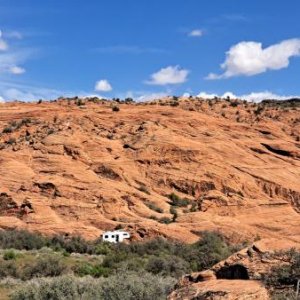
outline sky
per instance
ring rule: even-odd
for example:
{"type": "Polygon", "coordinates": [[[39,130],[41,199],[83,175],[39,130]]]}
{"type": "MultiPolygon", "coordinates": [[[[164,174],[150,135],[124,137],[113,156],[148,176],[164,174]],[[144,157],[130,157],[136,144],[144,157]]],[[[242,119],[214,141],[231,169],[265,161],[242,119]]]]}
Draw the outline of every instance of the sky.
{"type": "Polygon", "coordinates": [[[300,95],[300,20],[300,0],[239,0],[63,0],[0,0],[0,101],[21,100],[53,99],[62,96],[85,96],[96,95],[109,98],[116,97],[122,98],[131,97],[140,101],[167,95],[200,95],[208,97],[227,95],[236,96],[255,101],[265,98],[284,98],[300,95]]]}

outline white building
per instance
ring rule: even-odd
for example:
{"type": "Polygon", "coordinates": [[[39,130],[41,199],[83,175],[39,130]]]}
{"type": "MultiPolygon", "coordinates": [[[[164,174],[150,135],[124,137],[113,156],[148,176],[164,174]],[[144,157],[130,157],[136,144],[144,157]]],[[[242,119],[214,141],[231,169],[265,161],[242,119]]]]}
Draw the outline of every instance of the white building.
{"type": "Polygon", "coordinates": [[[130,238],[130,234],[128,232],[124,231],[121,231],[118,230],[114,231],[108,231],[103,233],[102,237],[102,241],[110,242],[112,243],[116,243],[123,242],[124,239],[126,239],[130,238]]]}

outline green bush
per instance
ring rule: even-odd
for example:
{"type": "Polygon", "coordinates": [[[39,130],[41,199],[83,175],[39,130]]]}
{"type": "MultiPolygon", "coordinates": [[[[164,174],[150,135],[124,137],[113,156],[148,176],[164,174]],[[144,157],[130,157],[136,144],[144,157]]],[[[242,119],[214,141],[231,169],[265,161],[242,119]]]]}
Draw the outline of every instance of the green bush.
{"type": "Polygon", "coordinates": [[[23,285],[10,295],[12,300],[30,300],[34,299],[43,300],[73,300],[90,299],[113,300],[158,300],[165,299],[174,286],[175,282],[174,278],[157,276],[146,273],[136,274],[130,273],[111,276],[106,279],[94,279],[90,277],[86,277],[80,278],[72,276],[65,276],[53,278],[48,278],[34,279],[23,285]]]}
{"type": "Polygon", "coordinates": [[[159,222],[164,224],[168,224],[172,223],[172,220],[170,218],[166,217],[161,217],[163,218],[158,219],[159,222]]]}
{"type": "Polygon", "coordinates": [[[185,198],[181,198],[177,195],[174,193],[172,193],[168,195],[168,197],[171,201],[171,205],[181,207],[185,207],[189,205],[190,204],[190,200],[185,198]]]}
{"type": "Polygon", "coordinates": [[[138,188],[138,190],[147,194],[150,195],[150,193],[146,186],[144,185],[140,185],[138,188]]]}
{"type": "Polygon", "coordinates": [[[13,128],[10,126],[5,127],[2,131],[2,133],[12,133],[13,132],[13,128]]]}
{"type": "Polygon", "coordinates": [[[300,253],[293,249],[290,250],[286,252],[280,253],[279,252],[279,256],[284,256],[285,258],[284,260],[288,262],[288,263],[272,268],[271,272],[265,276],[265,281],[267,285],[272,286],[284,286],[288,285],[295,286],[297,282],[297,281],[300,277],[300,253]]]}
{"type": "Polygon", "coordinates": [[[9,230],[5,231],[0,231],[0,248],[5,249],[10,249],[12,248],[20,250],[24,249],[26,250],[39,249],[43,247],[47,246],[47,239],[38,233],[33,233],[23,230],[9,230]]]}
{"type": "Polygon", "coordinates": [[[0,277],[1,279],[7,277],[17,277],[17,269],[16,265],[14,261],[1,261],[0,264],[0,277]]]}
{"type": "Polygon", "coordinates": [[[182,253],[182,257],[190,263],[191,267],[194,271],[198,270],[198,271],[210,268],[215,264],[224,259],[230,256],[234,251],[232,247],[228,244],[222,235],[216,232],[211,232],[203,231],[202,234],[202,238],[197,242],[189,247],[182,253]]]}
{"type": "Polygon", "coordinates": [[[45,255],[40,257],[39,257],[33,262],[27,263],[22,271],[22,273],[21,277],[26,280],[30,279],[34,277],[53,277],[61,275],[68,270],[67,269],[67,268],[60,258],[55,255],[45,255]]]}
{"type": "Polygon", "coordinates": [[[163,213],[163,209],[162,209],[155,204],[156,203],[150,202],[145,202],[145,205],[150,209],[159,213],[163,213]]]}
{"type": "Polygon", "coordinates": [[[3,255],[3,259],[6,260],[12,260],[16,259],[16,255],[15,251],[11,250],[7,250],[9,251],[5,251],[3,255]]]}
{"type": "Polygon", "coordinates": [[[112,109],[113,112],[119,112],[120,110],[121,109],[117,106],[113,106],[112,109]]]}
{"type": "Polygon", "coordinates": [[[84,263],[74,268],[74,273],[79,276],[85,276],[89,275],[96,278],[103,277],[108,277],[110,274],[111,276],[111,269],[104,267],[101,265],[93,265],[88,263],[84,263]]]}
{"type": "Polygon", "coordinates": [[[176,220],[178,216],[178,214],[176,208],[173,206],[170,207],[170,213],[174,216],[172,218],[172,222],[176,222],[176,220]]]}
{"type": "Polygon", "coordinates": [[[166,299],[167,296],[171,291],[174,287],[176,280],[170,277],[163,277],[155,275],[150,274],[145,272],[137,273],[132,273],[128,272],[128,273],[119,274],[108,278],[103,280],[103,284],[101,285],[102,291],[101,296],[97,299],[110,300],[154,300],[152,299],[159,300],[166,299]]]}
{"type": "Polygon", "coordinates": [[[149,272],[155,274],[159,274],[163,276],[170,276],[178,278],[179,277],[189,272],[190,270],[188,262],[181,258],[173,255],[169,255],[161,257],[153,256],[149,259],[145,269],[149,272]]]}
{"type": "Polygon", "coordinates": [[[62,249],[70,253],[85,253],[92,254],[94,253],[96,244],[95,243],[89,242],[78,236],[67,237],[67,238],[62,236],[56,235],[49,241],[48,240],[48,245],[57,250],[62,249]]]}

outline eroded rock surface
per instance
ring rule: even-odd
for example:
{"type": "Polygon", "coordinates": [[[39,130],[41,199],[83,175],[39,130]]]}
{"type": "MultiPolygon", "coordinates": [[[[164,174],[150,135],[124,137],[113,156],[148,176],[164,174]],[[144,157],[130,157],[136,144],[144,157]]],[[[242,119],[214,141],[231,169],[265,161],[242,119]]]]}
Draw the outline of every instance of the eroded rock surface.
{"type": "Polygon", "coordinates": [[[40,231],[47,234],[60,233],[80,234],[87,238],[96,238],[105,230],[113,229],[120,225],[130,229],[135,239],[163,236],[187,242],[197,241],[201,230],[219,230],[232,242],[252,241],[256,238],[274,238],[296,243],[300,243],[300,181],[300,125],[299,108],[287,109],[266,108],[262,111],[255,105],[237,101],[234,105],[227,101],[212,101],[181,99],[176,107],[170,99],[160,101],[143,104],[118,104],[121,111],[113,112],[110,101],[87,102],[79,106],[72,100],[61,100],[51,103],[7,103],[0,106],[0,192],[7,195],[1,207],[0,228],[22,228],[40,231]],[[187,207],[177,207],[178,218],[171,225],[158,222],[163,216],[172,219],[170,212],[170,199],[166,196],[172,192],[190,201],[187,207]],[[33,209],[22,215],[8,212],[15,206],[19,208],[28,198],[33,209]]]}

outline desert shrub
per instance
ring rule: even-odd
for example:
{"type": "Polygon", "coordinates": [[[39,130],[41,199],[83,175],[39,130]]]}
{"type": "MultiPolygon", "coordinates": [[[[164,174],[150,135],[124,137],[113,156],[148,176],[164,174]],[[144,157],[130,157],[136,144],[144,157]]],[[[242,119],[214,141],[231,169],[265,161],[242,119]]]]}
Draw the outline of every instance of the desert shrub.
{"type": "Polygon", "coordinates": [[[125,98],[124,102],[125,100],[125,103],[131,103],[135,101],[130,97],[126,97],[128,98],[125,98]]]}
{"type": "Polygon", "coordinates": [[[26,279],[26,280],[30,279],[34,277],[53,277],[61,275],[65,272],[66,272],[67,268],[65,264],[63,263],[61,258],[60,258],[55,255],[44,255],[40,257],[39,257],[32,263],[33,262],[28,263],[25,265],[21,275],[22,279],[26,279]]]}
{"type": "Polygon", "coordinates": [[[5,127],[2,131],[2,133],[12,133],[13,131],[13,127],[12,126],[9,126],[5,127]]]}
{"type": "Polygon", "coordinates": [[[231,247],[226,241],[222,235],[216,232],[210,232],[204,231],[206,232],[202,232],[202,238],[197,242],[186,248],[184,252],[181,254],[183,258],[189,262],[192,270],[196,271],[207,269],[211,267],[215,264],[224,259],[230,256],[234,251],[231,247]]]}
{"type": "Polygon", "coordinates": [[[78,236],[73,236],[69,238],[66,238],[62,236],[56,235],[48,242],[51,247],[58,250],[63,249],[68,252],[71,253],[87,253],[91,254],[94,253],[95,247],[94,249],[95,244],[89,242],[78,236]]]}
{"type": "Polygon", "coordinates": [[[77,99],[75,102],[77,106],[81,106],[85,105],[85,102],[81,99],[77,99]]]}
{"type": "Polygon", "coordinates": [[[170,218],[166,217],[161,217],[163,218],[158,219],[159,222],[164,224],[168,224],[172,223],[172,220],[170,218]]]}
{"type": "Polygon", "coordinates": [[[173,206],[171,206],[170,209],[170,214],[174,215],[172,217],[172,222],[176,222],[176,220],[178,216],[178,214],[176,208],[173,206]]]}
{"type": "Polygon", "coordinates": [[[150,209],[159,213],[163,213],[163,209],[162,209],[155,204],[156,203],[150,202],[145,202],[145,205],[150,209]]]}
{"type": "Polygon", "coordinates": [[[6,143],[10,145],[12,145],[16,143],[16,139],[12,137],[10,137],[6,143]]]}
{"type": "Polygon", "coordinates": [[[296,285],[297,281],[300,277],[300,252],[298,252],[293,249],[290,250],[284,253],[278,254],[281,256],[286,256],[285,260],[289,262],[280,266],[275,266],[277,267],[272,268],[271,272],[265,276],[265,281],[267,285],[272,286],[292,285],[296,285]]]}
{"type": "Polygon", "coordinates": [[[17,277],[17,269],[16,265],[14,261],[1,261],[0,266],[0,277],[1,279],[7,277],[17,277]]]}
{"type": "Polygon", "coordinates": [[[95,299],[99,299],[99,295],[101,290],[99,286],[97,281],[89,277],[85,278],[78,278],[71,276],[62,276],[64,277],[32,279],[20,287],[15,291],[11,294],[11,299],[16,300],[30,300],[34,299],[45,300],[50,299],[54,300],[58,300],[65,299],[63,300],[95,299]]]}
{"type": "Polygon", "coordinates": [[[29,124],[33,121],[29,118],[26,118],[22,119],[21,123],[27,125],[25,124],[29,124]]]}
{"type": "Polygon", "coordinates": [[[145,269],[149,272],[155,274],[159,274],[163,276],[170,276],[178,278],[179,277],[186,273],[190,270],[188,262],[187,262],[183,259],[177,256],[171,255],[170,255],[162,257],[152,256],[149,260],[147,264],[145,269]]]}
{"type": "MultiPolygon", "coordinates": [[[[140,242],[133,242],[129,244],[112,244],[101,242],[98,240],[91,242],[78,237],[73,237],[55,236],[51,238],[44,237],[39,234],[29,233],[25,231],[0,231],[0,248],[4,248],[9,249],[13,248],[20,249],[40,249],[45,246],[52,249],[50,253],[39,250],[39,255],[33,260],[31,260],[21,266],[18,260],[3,261],[0,265],[0,277],[12,276],[17,278],[28,279],[35,277],[50,276],[57,276],[61,274],[69,272],[72,268],[75,273],[80,276],[90,275],[96,277],[100,277],[111,276],[116,273],[123,273],[129,270],[137,272],[144,270],[157,274],[175,276],[180,276],[183,270],[187,273],[193,271],[199,271],[209,268],[216,263],[226,258],[236,250],[226,242],[225,238],[221,234],[214,232],[202,232],[200,241],[190,245],[161,238],[140,242]],[[105,254],[101,264],[98,260],[96,264],[91,261],[81,262],[67,266],[62,262],[65,261],[64,255],[68,255],[72,252],[94,254],[105,254]],[[160,264],[164,266],[164,271],[158,272],[160,264]],[[60,255],[54,254],[52,250],[61,251],[60,255]],[[171,264],[171,260],[175,260],[175,264],[171,264]],[[18,262],[18,269],[16,269],[16,262],[18,262]]],[[[169,218],[165,218],[158,219],[167,225],[173,221],[169,218]]]]}
{"type": "Polygon", "coordinates": [[[180,244],[180,243],[173,242],[162,238],[156,238],[158,239],[153,239],[148,241],[142,242],[137,242],[129,244],[118,244],[114,247],[116,251],[121,251],[138,255],[140,257],[144,255],[151,255],[158,256],[162,253],[173,253],[176,246],[180,244]]]}
{"type": "Polygon", "coordinates": [[[12,248],[21,250],[24,249],[26,250],[39,249],[47,245],[47,239],[38,233],[33,233],[23,230],[8,230],[6,231],[0,231],[0,248],[5,249],[10,249],[12,248]]]}
{"type": "Polygon", "coordinates": [[[16,255],[15,251],[11,250],[7,250],[9,251],[5,251],[3,255],[3,259],[6,260],[12,260],[16,259],[16,255]]]}
{"type": "Polygon", "coordinates": [[[78,266],[75,266],[74,271],[75,274],[82,277],[82,276],[86,276],[89,275],[96,278],[103,277],[108,277],[111,273],[111,269],[104,267],[101,265],[93,265],[88,263],[84,263],[78,266]]]}
{"type": "Polygon", "coordinates": [[[290,288],[288,289],[271,291],[271,299],[274,300],[297,300],[296,294],[294,290],[295,289],[290,288]]]}
{"type": "Polygon", "coordinates": [[[197,203],[195,202],[193,202],[190,209],[190,212],[196,212],[198,210],[197,207],[197,203]]]}
{"type": "Polygon", "coordinates": [[[262,113],[264,109],[264,107],[262,106],[258,106],[256,110],[254,111],[255,115],[258,115],[262,113]]]}
{"type": "Polygon", "coordinates": [[[168,197],[171,201],[171,205],[181,207],[185,207],[189,205],[190,204],[190,200],[185,198],[181,198],[177,195],[174,193],[172,193],[168,195],[168,197]]]}
{"type": "Polygon", "coordinates": [[[150,195],[150,193],[148,189],[145,185],[140,185],[138,188],[138,190],[147,194],[150,195]]]}
{"type": "Polygon", "coordinates": [[[113,106],[112,109],[113,112],[119,112],[120,110],[121,109],[117,106],[113,106]]]}
{"type": "Polygon", "coordinates": [[[155,299],[159,300],[166,299],[166,297],[171,291],[174,287],[176,280],[170,277],[163,277],[155,275],[150,274],[145,272],[139,273],[131,273],[121,273],[103,280],[103,284],[101,286],[102,294],[100,299],[107,300],[151,300],[155,299]]]}
{"type": "Polygon", "coordinates": [[[174,286],[175,282],[174,278],[166,277],[164,278],[146,273],[139,274],[128,273],[112,276],[106,279],[94,279],[90,277],[77,278],[72,276],[65,276],[54,278],[44,278],[31,280],[12,293],[11,299],[16,300],[30,300],[34,299],[45,300],[51,299],[56,300],[102,299],[103,300],[142,300],[165,299],[168,294],[174,286]]]}
{"type": "Polygon", "coordinates": [[[174,107],[179,106],[179,102],[176,101],[172,101],[170,104],[171,107],[174,107]]]}
{"type": "Polygon", "coordinates": [[[135,272],[140,272],[145,269],[146,264],[148,260],[148,257],[144,256],[143,257],[139,257],[136,255],[134,255],[130,254],[128,258],[124,261],[120,262],[117,267],[116,270],[117,273],[124,272],[132,271],[135,272]]]}
{"type": "Polygon", "coordinates": [[[54,133],[56,131],[52,128],[51,128],[47,131],[47,135],[50,135],[54,133]]]}
{"type": "MultiPolygon", "coordinates": [[[[93,253],[97,255],[109,255],[107,254],[111,253],[113,245],[111,243],[105,242],[97,243],[97,241],[93,249],[93,253]]],[[[116,229],[117,231],[117,228],[116,229]]]]}

